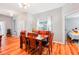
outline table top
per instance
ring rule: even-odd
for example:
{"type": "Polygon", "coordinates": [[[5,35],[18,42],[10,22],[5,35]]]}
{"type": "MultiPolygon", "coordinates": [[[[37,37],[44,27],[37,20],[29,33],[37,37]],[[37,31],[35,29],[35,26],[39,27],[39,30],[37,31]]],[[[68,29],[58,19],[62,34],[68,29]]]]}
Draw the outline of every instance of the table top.
{"type": "Polygon", "coordinates": [[[36,39],[41,40],[42,40],[48,37],[48,35],[46,35],[43,37],[40,35],[39,34],[36,38],[36,39]]]}
{"type": "MultiPolygon", "coordinates": [[[[48,37],[48,35],[46,35],[43,37],[40,35],[39,35],[35,38],[38,40],[42,40],[48,37]]],[[[29,38],[29,36],[25,36],[28,38],[29,38]]]]}
{"type": "Polygon", "coordinates": [[[41,40],[43,40],[45,38],[38,36],[37,35],[36,39],[41,40]]]}

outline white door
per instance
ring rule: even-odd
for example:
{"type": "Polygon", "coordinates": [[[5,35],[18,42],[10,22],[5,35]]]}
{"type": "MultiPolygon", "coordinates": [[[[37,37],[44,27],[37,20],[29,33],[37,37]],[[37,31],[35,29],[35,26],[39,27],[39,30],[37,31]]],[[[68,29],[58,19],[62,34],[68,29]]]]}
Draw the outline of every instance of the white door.
{"type": "Polygon", "coordinates": [[[2,35],[1,47],[2,48],[6,47],[5,46],[5,35],[6,37],[5,30],[5,22],[1,21],[0,21],[0,35],[2,35]]]}

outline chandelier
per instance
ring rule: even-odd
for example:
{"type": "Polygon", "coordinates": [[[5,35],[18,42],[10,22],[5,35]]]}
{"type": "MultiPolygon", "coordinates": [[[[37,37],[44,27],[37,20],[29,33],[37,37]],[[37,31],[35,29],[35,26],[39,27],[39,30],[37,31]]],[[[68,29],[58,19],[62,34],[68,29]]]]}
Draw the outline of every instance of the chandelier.
{"type": "Polygon", "coordinates": [[[26,9],[31,6],[27,3],[19,3],[19,5],[18,3],[19,7],[24,8],[22,9],[26,9]]]}

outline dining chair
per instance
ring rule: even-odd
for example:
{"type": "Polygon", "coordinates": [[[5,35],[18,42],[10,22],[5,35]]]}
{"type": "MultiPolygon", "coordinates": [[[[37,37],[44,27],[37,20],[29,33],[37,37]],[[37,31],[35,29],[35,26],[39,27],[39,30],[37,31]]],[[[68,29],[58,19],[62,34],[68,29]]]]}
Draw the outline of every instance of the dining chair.
{"type": "MultiPolygon", "coordinates": [[[[54,33],[50,33],[49,36],[49,44],[50,52],[52,52],[52,51],[53,45],[52,47],[53,41],[54,33]]],[[[49,52],[49,54],[50,54],[50,53],[49,52]]]]}
{"type": "Polygon", "coordinates": [[[25,43],[26,41],[26,32],[25,31],[21,31],[20,34],[20,48],[23,48],[23,44],[27,44],[25,43]]]}
{"type": "Polygon", "coordinates": [[[37,34],[33,33],[28,33],[29,46],[29,52],[27,53],[33,54],[38,51],[38,45],[36,43],[37,41],[36,40],[37,34]]]}
{"type": "Polygon", "coordinates": [[[42,45],[39,46],[43,46],[41,51],[43,52],[44,48],[43,50],[43,47],[48,47],[46,46],[48,43],[48,37],[44,37],[49,35],[49,31],[40,30],[39,29],[38,34],[42,36],[41,37],[45,38],[42,40],[42,45]]]}
{"type": "Polygon", "coordinates": [[[47,35],[48,35],[47,41],[43,41],[42,43],[44,43],[43,46],[44,47],[48,48],[48,53],[49,55],[52,51],[52,43],[54,34],[48,31],[46,34],[47,35]]]}

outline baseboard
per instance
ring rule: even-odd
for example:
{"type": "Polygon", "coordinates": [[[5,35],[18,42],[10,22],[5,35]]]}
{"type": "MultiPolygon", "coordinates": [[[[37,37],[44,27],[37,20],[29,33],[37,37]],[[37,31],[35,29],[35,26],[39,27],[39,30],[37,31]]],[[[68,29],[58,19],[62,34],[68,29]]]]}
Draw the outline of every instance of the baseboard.
{"type": "Polygon", "coordinates": [[[65,44],[65,43],[54,41],[53,42],[61,44],[65,44]]]}

